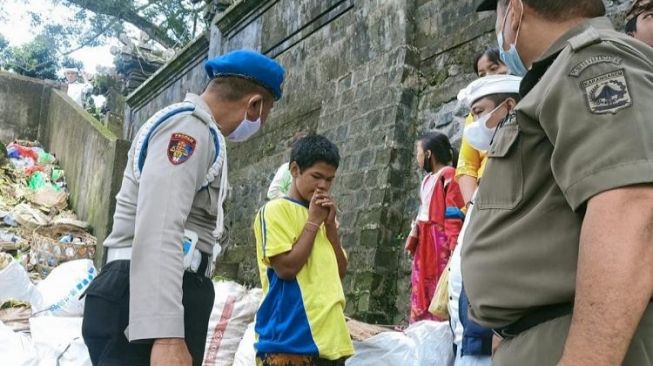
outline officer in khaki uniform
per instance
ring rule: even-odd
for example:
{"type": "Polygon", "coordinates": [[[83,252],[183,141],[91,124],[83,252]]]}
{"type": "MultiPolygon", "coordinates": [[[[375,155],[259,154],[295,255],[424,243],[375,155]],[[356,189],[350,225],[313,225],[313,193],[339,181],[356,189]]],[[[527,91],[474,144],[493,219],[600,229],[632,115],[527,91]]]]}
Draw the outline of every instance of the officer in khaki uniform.
{"type": "Polygon", "coordinates": [[[475,203],[475,212],[469,224],[462,251],[462,273],[470,304],[469,314],[480,324],[493,328],[502,339],[494,354],[493,365],[653,365],[653,307],[650,302],[653,291],[653,112],[653,49],[613,29],[601,0],[486,0],[479,3],[478,11],[496,10],[498,41],[503,59],[514,74],[525,75],[520,88],[521,99],[514,112],[499,126],[488,154],[489,160],[475,203]]]}
{"type": "Polygon", "coordinates": [[[214,262],[220,250],[219,242],[224,231],[223,204],[228,190],[226,140],[243,141],[254,135],[267,118],[275,100],[280,99],[284,70],[277,62],[256,52],[239,50],[207,61],[205,67],[211,81],[201,95],[187,94],[185,101],[164,108],[149,119],[139,131],[133,141],[117,202],[112,231],[103,244],[107,249],[107,263],[86,292],[83,326],[83,336],[94,365],[202,365],[209,318],[214,300],[212,277],[214,262]]]}

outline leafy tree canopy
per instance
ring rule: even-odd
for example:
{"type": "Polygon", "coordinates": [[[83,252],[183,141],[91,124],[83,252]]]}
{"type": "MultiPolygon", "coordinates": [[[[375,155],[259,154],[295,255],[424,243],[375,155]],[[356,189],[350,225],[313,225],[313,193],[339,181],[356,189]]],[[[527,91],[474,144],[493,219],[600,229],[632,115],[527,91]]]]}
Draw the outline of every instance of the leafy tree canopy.
{"type": "MultiPolygon", "coordinates": [[[[204,14],[212,0],[182,0],[178,1],[160,0],[48,0],[54,5],[63,5],[70,9],[70,18],[56,23],[49,19],[46,26],[56,29],[59,35],[59,39],[64,47],[97,46],[111,37],[119,37],[125,33],[128,24],[141,31],[158,44],[167,49],[181,48],[205,29],[204,14]]],[[[33,24],[38,25],[44,24],[48,14],[32,13],[33,24]]],[[[44,0],[22,0],[26,3],[39,2],[44,0]]]]}

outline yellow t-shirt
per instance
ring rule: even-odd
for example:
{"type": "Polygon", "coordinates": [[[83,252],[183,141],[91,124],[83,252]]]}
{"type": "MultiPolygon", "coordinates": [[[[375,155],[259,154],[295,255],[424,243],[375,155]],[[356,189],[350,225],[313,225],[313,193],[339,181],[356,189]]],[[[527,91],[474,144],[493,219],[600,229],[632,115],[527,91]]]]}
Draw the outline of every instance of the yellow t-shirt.
{"type": "Polygon", "coordinates": [[[304,355],[313,355],[332,360],[352,355],[354,350],[344,316],[345,297],[338,271],[337,260],[331,244],[327,238],[324,226],[319,229],[309,259],[294,280],[284,280],[278,277],[270,264],[269,258],[290,251],[302,232],[308,217],[308,208],[301,203],[287,198],[279,198],[269,202],[261,208],[255,219],[254,230],[257,247],[257,259],[264,295],[264,299],[257,313],[255,328],[258,340],[255,346],[258,354],[275,353],[288,353],[304,355]]]}
{"type": "MultiPolygon", "coordinates": [[[[483,174],[487,160],[487,153],[484,151],[480,151],[471,146],[467,140],[463,136],[460,152],[456,173],[456,178],[465,175],[480,179],[483,174]]],[[[471,113],[466,117],[465,126],[469,125],[474,121],[471,113]]]]}

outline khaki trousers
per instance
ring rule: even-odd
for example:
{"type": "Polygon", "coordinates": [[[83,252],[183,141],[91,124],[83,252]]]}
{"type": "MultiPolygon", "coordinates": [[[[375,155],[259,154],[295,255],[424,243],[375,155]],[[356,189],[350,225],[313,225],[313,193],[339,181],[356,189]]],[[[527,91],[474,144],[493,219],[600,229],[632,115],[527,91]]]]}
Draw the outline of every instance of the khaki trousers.
{"type": "MultiPolygon", "coordinates": [[[[493,366],[556,366],[561,357],[571,322],[571,314],[541,324],[526,331],[514,338],[503,340],[493,356],[493,366]]],[[[634,337],[623,364],[625,366],[653,366],[653,305],[649,304],[634,337]]]]}

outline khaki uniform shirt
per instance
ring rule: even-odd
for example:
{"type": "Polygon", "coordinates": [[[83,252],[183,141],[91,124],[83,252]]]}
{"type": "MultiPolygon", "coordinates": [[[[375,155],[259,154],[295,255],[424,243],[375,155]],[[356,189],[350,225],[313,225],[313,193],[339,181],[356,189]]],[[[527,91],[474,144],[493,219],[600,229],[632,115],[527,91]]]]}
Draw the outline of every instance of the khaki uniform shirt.
{"type": "MultiPolygon", "coordinates": [[[[136,142],[132,144],[120,191],[117,196],[112,232],[104,243],[105,248],[133,246],[130,270],[130,318],[128,332],[130,341],[146,339],[173,337],[184,338],[184,311],[182,303],[183,255],[182,242],[185,229],[195,231],[199,237],[197,248],[210,256],[215,240],[212,233],[216,226],[219,179],[214,180],[207,188],[201,189],[209,168],[215,160],[215,145],[207,123],[212,119],[209,108],[198,95],[188,94],[186,100],[197,106],[192,115],[176,115],[157,128],[150,138],[140,180],[136,179],[133,166],[136,142]],[[195,144],[190,156],[175,155],[172,149],[181,146],[195,144]]],[[[134,141],[138,141],[138,134],[134,141]]]]}
{"type": "MultiPolygon", "coordinates": [[[[498,129],[491,147],[486,171],[480,186],[473,216],[462,248],[462,269],[465,288],[471,303],[470,316],[482,325],[497,328],[511,324],[538,306],[572,303],[574,297],[580,234],[586,202],[593,196],[605,191],[635,184],[653,182],[653,48],[615,31],[607,18],[594,18],[586,21],[562,36],[529,71],[521,85],[522,99],[513,115],[498,129]]],[[[627,243],[613,243],[628,251],[627,243]]]]}

